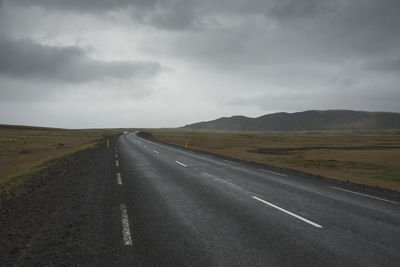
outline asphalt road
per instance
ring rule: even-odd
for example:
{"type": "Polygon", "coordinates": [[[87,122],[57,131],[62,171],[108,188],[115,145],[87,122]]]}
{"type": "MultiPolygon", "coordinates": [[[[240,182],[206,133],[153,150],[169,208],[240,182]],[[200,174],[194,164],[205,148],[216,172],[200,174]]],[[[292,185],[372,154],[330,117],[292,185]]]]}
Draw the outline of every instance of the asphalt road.
{"type": "Polygon", "coordinates": [[[124,245],[120,265],[167,266],[400,266],[400,206],[397,200],[348,188],[328,180],[307,178],[283,173],[272,173],[253,165],[240,162],[235,162],[142,139],[134,134],[119,136],[116,147],[115,182],[119,196],[121,215],[121,241],[124,245]]]}

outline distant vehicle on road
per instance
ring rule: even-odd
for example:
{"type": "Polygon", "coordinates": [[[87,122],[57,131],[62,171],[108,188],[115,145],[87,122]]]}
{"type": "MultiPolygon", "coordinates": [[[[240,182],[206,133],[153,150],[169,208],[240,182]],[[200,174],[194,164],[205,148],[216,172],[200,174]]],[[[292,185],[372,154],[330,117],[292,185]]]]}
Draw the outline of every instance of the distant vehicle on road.
{"type": "Polygon", "coordinates": [[[129,133],[129,131],[124,131],[123,133],[124,135],[128,135],[129,133]]]}

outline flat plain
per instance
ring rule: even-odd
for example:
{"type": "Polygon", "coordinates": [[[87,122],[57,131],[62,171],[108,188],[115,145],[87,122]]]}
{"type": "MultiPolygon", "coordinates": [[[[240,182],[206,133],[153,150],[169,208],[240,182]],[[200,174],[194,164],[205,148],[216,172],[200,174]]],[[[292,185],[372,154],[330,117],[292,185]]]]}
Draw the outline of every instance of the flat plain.
{"type": "Polygon", "coordinates": [[[331,131],[309,132],[236,132],[208,131],[175,129],[146,129],[145,131],[152,134],[153,140],[184,147],[187,140],[189,148],[204,151],[242,160],[264,164],[280,168],[295,170],[310,174],[346,181],[400,191],[400,131],[395,130],[389,131],[331,131]]]}
{"type": "Polygon", "coordinates": [[[93,146],[101,141],[106,142],[105,136],[117,135],[118,130],[70,130],[50,128],[21,126],[4,125],[0,125],[0,184],[4,183],[16,177],[38,171],[43,167],[45,163],[53,159],[61,157],[93,146]]]}

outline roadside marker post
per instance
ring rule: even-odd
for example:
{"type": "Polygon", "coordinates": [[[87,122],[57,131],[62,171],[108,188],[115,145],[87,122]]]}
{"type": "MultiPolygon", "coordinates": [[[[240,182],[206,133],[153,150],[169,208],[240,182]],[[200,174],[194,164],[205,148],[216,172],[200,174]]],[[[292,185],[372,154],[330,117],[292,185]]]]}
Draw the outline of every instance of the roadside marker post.
{"type": "Polygon", "coordinates": [[[109,148],[109,139],[107,137],[107,148],[109,148]]]}
{"type": "Polygon", "coordinates": [[[187,151],[188,148],[188,141],[186,139],[185,147],[187,151]]]}

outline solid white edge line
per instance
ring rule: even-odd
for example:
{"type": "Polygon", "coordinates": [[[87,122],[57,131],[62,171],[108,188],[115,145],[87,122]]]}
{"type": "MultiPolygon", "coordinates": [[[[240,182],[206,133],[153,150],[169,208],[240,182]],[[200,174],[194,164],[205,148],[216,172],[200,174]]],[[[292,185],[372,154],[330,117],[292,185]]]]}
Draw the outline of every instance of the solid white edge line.
{"type": "Polygon", "coordinates": [[[153,150],[153,152],[159,154],[159,152],[155,150],[153,150]]]}
{"type": "Polygon", "coordinates": [[[239,165],[241,164],[231,161],[227,160],[222,160],[224,161],[232,164],[239,165]]]}
{"type": "Polygon", "coordinates": [[[274,172],[263,169],[260,168],[259,170],[269,173],[281,176],[286,177],[289,175],[274,172]]]}
{"type": "Polygon", "coordinates": [[[129,221],[128,217],[127,210],[126,206],[124,204],[120,204],[121,216],[122,229],[123,241],[124,245],[132,245],[132,239],[129,226],[129,221]]]}
{"type": "Polygon", "coordinates": [[[118,165],[119,167],[119,161],[117,159],[115,163],[117,167],[118,165]]]}
{"type": "Polygon", "coordinates": [[[188,167],[188,166],[178,161],[175,161],[176,163],[184,167],[188,167]]]}
{"type": "Polygon", "coordinates": [[[329,187],[336,190],[338,190],[346,192],[355,194],[371,198],[387,202],[395,204],[399,204],[398,202],[385,199],[369,195],[353,191],[340,188],[332,186],[329,187]]]}
{"type": "Polygon", "coordinates": [[[262,199],[255,196],[252,196],[252,198],[259,201],[263,203],[279,210],[300,220],[309,224],[315,227],[319,228],[323,228],[322,226],[309,220],[302,217],[284,209],[277,206],[262,199]]]}
{"type": "Polygon", "coordinates": [[[119,173],[117,173],[117,181],[118,185],[122,185],[122,183],[121,174],[119,173]]]}

